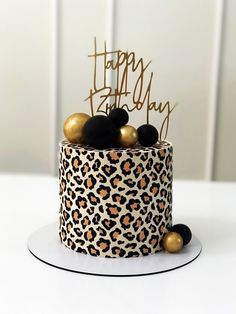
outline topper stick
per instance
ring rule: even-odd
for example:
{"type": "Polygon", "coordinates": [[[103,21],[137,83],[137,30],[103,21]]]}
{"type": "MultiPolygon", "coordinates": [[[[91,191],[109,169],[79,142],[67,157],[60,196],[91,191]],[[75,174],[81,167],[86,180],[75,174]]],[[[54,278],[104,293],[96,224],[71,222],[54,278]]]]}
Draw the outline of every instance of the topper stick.
{"type": "Polygon", "coordinates": [[[146,119],[148,125],[149,123],[149,106],[147,106],[146,119]]]}
{"type": "Polygon", "coordinates": [[[90,90],[90,98],[89,96],[90,100],[90,105],[91,111],[91,115],[94,116],[93,100],[92,92],[93,93],[91,88],[90,90]]]}

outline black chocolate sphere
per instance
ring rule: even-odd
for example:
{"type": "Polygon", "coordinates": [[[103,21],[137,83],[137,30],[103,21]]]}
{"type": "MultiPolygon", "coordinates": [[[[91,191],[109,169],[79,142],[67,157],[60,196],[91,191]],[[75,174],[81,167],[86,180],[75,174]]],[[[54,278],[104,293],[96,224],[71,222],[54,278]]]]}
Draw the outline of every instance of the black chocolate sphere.
{"type": "Polygon", "coordinates": [[[122,108],[116,108],[112,110],[108,116],[116,126],[118,128],[127,124],[129,120],[129,117],[127,112],[122,108]]]}
{"type": "Polygon", "coordinates": [[[191,231],[189,227],[183,224],[177,224],[173,226],[172,225],[171,231],[180,234],[183,239],[183,245],[186,245],[191,241],[192,235],[191,231]]]}
{"type": "Polygon", "coordinates": [[[117,128],[114,124],[107,116],[98,115],[92,117],[88,120],[84,126],[83,131],[83,143],[91,146],[98,149],[103,149],[116,146],[116,142],[118,134],[117,128]]]}
{"type": "Polygon", "coordinates": [[[141,145],[147,147],[154,145],[158,140],[159,135],[157,129],[153,126],[149,124],[146,124],[141,126],[137,129],[138,135],[138,140],[141,145]]]}

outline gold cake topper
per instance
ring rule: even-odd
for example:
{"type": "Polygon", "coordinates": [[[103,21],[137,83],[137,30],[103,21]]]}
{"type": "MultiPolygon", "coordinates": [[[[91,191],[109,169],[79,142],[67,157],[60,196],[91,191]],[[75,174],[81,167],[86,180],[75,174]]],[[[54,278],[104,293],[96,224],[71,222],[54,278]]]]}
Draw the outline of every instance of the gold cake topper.
{"type": "Polygon", "coordinates": [[[94,59],[93,85],[88,96],[85,100],[90,102],[91,113],[92,117],[96,113],[102,113],[109,114],[110,111],[115,108],[123,108],[129,112],[144,110],[146,110],[146,121],[149,125],[149,112],[154,111],[165,115],[160,128],[160,139],[165,140],[166,139],[169,127],[170,115],[176,106],[177,105],[171,105],[170,101],[163,102],[151,101],[151,91],[153,75],[152,71],[147,80],[145,79],[148,74],[147,71],[151,61],[145,64],[143,58],[137,59],[135,52],[124,51],[120,50],[108,51],[106,45],[106,40],[104,43],[104,50],[98,53],[96,38],[94,38],[94,53],[87,56],[94,59]],[[132,89],[129,84],[129,79],[130,75],[135,75],[136,77],[135,83],[132,89]],[[102,82],[97,81],[98,68],[102,73],[102,82]],[[113,75],[114,80],[112,81],[108,79],[109,73],[113,75]],[[132,101],[131,103],[127,104],[127,96],[131,97],[132,101]],[[98,98],[99,103],[96,102],[98,98]]]}

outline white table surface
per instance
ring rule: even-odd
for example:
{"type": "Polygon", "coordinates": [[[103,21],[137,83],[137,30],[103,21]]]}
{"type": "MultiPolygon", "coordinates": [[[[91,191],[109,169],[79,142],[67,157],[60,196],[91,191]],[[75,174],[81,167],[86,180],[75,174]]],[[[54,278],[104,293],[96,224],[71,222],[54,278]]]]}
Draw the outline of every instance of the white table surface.
{"type": "Polygon", "coordinates": [[[95,314],[106,313],[113,314],[138,313],[146,314],[158,313],[173,314],[236,313],[236,183],[212,183],[185,181],[174,182],[174,200],[173,213],[174,223],[182,222],[188,224],[202,242],[203,250],[201,254],[195,261],[184,267],[173,271],[149,276],[122,278],[103,277],[84,275],[61,270],[44,264],[32,256],[27,249],[27,237],[38,228],[44,225],[57,220],[58,212],[58,188],[57,179],[43,176],[0,175],[0,314],[12,313],[35,314],[69,314],[78,313],[95,314]]]}

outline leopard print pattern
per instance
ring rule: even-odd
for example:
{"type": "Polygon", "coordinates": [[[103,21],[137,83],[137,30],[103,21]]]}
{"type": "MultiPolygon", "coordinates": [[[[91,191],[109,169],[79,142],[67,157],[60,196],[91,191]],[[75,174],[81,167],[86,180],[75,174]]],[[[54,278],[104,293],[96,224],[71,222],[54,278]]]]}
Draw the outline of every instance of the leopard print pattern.
{"type": "Polygon", "coordinates": [[[173,152],[172,145],[167,142],[147,148],[141,147],[130,149],[116,149],[98,150],[88,147],[72,144],[64,140],[60,145],[59,171],[60,191],[60,216],[59,235],[62,242],[69,248],[78,252],[94,256],[113,257],[133,257],[144,256],[155,253],[161,250],[161,241],[163,237],[170,228],[172,223],[172,158],[173,152]]]}

